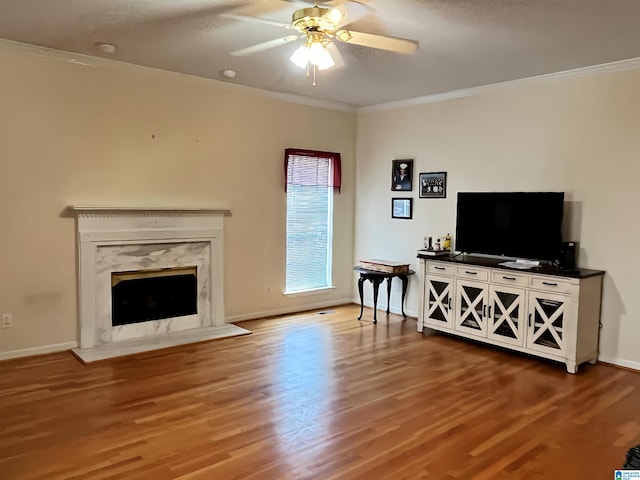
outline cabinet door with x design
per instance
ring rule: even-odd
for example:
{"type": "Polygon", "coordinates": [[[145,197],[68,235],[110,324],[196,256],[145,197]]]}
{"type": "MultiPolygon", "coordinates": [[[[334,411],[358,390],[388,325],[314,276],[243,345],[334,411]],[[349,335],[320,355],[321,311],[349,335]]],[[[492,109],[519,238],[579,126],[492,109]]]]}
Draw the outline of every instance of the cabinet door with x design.
{"type": "Polygon", "coordinates": [[[452,302],[454,279],[451,277],[431,275],[426,280],[425,285],[424,320],[425,325],[440,328],[449,329],[453,329],[452,302]]]}
{"type": "Polygon", "coordinates": [[[524,343],[526,314],[526,290],[522,288],[492,285],[490,290],[489,301],[489,305],[487,310],[488,324],[488,328],[487,337],[502,343],[523,347],[524,343]]]}
{"type": "Polygon", "coordinates": [[[571,315],[568,309],[571,296],[537,291],[530,291],[528,318],[527,348],[533,350],[559,356],[564,356],[566,351],[566,334],[569,329],[567,323],[571,321],[571,315]]]}
{"type": "Polygon", "coordinates": [[[487,331],[487,323],[486,318],[487,312],[488,284],[482,282],[460,279],[456,279],[456,294],[455,309],[456,313],[455,324],[455,330],[477,336],[482,337],[486,337],[487,331]]]}

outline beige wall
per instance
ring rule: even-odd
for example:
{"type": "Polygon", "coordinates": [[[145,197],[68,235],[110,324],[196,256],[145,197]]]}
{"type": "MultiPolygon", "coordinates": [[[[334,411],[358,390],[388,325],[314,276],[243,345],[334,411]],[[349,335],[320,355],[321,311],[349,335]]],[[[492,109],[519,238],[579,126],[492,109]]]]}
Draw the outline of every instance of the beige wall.
{"type": "Polygon", "coordinates": [[[68,61],[71,56],[0,41],[0,286],[0,311],[14,313],[14,327],[0,330],[0,353],[77,340],[76,249],[73,218],[63,216],[64,207],[71,204],[128,206],[207,207],[231,209],[233,217],[225,219],[225,301],[228,320],[343,301],[352,297],[352,265],[355,155],[355,113],[306,106],[272,99],[258,92],[218,82],[96,59],[79,59],[92,67],[68,61]],[[303,297],[284,297],[285,195],[283,191],[283,151],[288,146],[341,152],[343,156],[343,190],[335,199],[334,254],[334,282],[337,288],[328,294],[303,297]]]}
{"type": "MultiPolygon", "coordinates": [[[[565,238],[580,241],[579,262],[581,267],[607,270],[604,285],[600,359],[640,369],[640,258],[638,254],[640,187],[640,69],[622,72],[526,81],[495,88],[471,97],[382,111],[372,111],[358,114],[356,228],[355,258],[388,258],[410,262],[417,268],[415,253],[425,235],[455,234],[456,196],[458,191],[564,191],[568,206],[565,238]],[[414,220],[391,220],[390,215],[391,196],[404,196],[390,191],[391,160],[396,158],[415,158],[415,172],[448,171],[448,194],[446,199],[419,199],[414,178],[414,190],[407,195],[414,198],[414,220]]],[[[407,310],[416,316],[418,308],[418,278],[412,278],[408,295],[407,310]]],[[[392,307],[399,307],[399,295],[393,293],[392,307]]]]}

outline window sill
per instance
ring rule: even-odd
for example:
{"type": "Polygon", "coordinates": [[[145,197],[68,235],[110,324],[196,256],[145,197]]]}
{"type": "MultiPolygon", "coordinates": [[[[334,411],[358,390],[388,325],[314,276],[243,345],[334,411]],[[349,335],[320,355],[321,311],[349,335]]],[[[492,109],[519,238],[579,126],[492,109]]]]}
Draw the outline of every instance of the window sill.
{"type": "Polygon", "coordinates": [[[308,296],[325,294],[329,293],[337,287],[333,286],[330,286],[328,287],[323,287],[323,288],[307,290],[291,292],[283,292],[283,295],[289,297],[308,296]]]}

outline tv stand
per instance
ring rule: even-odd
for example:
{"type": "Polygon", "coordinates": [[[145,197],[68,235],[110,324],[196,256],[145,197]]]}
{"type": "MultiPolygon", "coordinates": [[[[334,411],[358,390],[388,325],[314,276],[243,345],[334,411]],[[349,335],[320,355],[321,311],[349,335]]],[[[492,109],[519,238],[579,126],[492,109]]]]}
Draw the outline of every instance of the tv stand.
{"type": "Polygon", "coordinates": [[[418,255],[420,266],[419,278],[421,283],[418,328],[419,333],[427,328],[565,363],[568,373],[576,373],[579,365],[585,362],[593,363],[597,362],[602,282],[605,271],[581,269],[568,271],[558,270],[546,264],[527,270],[510,269],[499,265],[500,259],[477,257],[465,254],[435,258],[418,255]]]}

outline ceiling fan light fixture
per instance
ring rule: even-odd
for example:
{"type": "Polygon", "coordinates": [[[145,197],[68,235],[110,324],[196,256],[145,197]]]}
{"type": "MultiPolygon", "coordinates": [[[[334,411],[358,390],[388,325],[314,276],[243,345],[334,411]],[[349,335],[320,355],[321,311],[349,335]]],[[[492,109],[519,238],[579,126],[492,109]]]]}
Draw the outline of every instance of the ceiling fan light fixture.
{"type": "Polygon", "coordinates": [[[297,49],[290,58],[290,61],[299,67],[303,69],[307,68],[307,64],[309,61],[309,50],[306,45],[302,45],[297,49]]]}
{"type": "Polygon", "coordinates": [[[320,70],[324,70],[334,67],[335,63],[330,53],[322,42],[311,42],[301,46],[296,50],[290,58],[290,61],[299,67],[303,69],[307,68],[308,64],[314,65],[320,70]]]}
{"type": "Polygon", "coordinates": [[[309,62],[314,65],[320,70],[325,70],[336,65],[330,53],[326,48],[324,44],[320,42],[313,42],[309,48],[309,62]]]}

